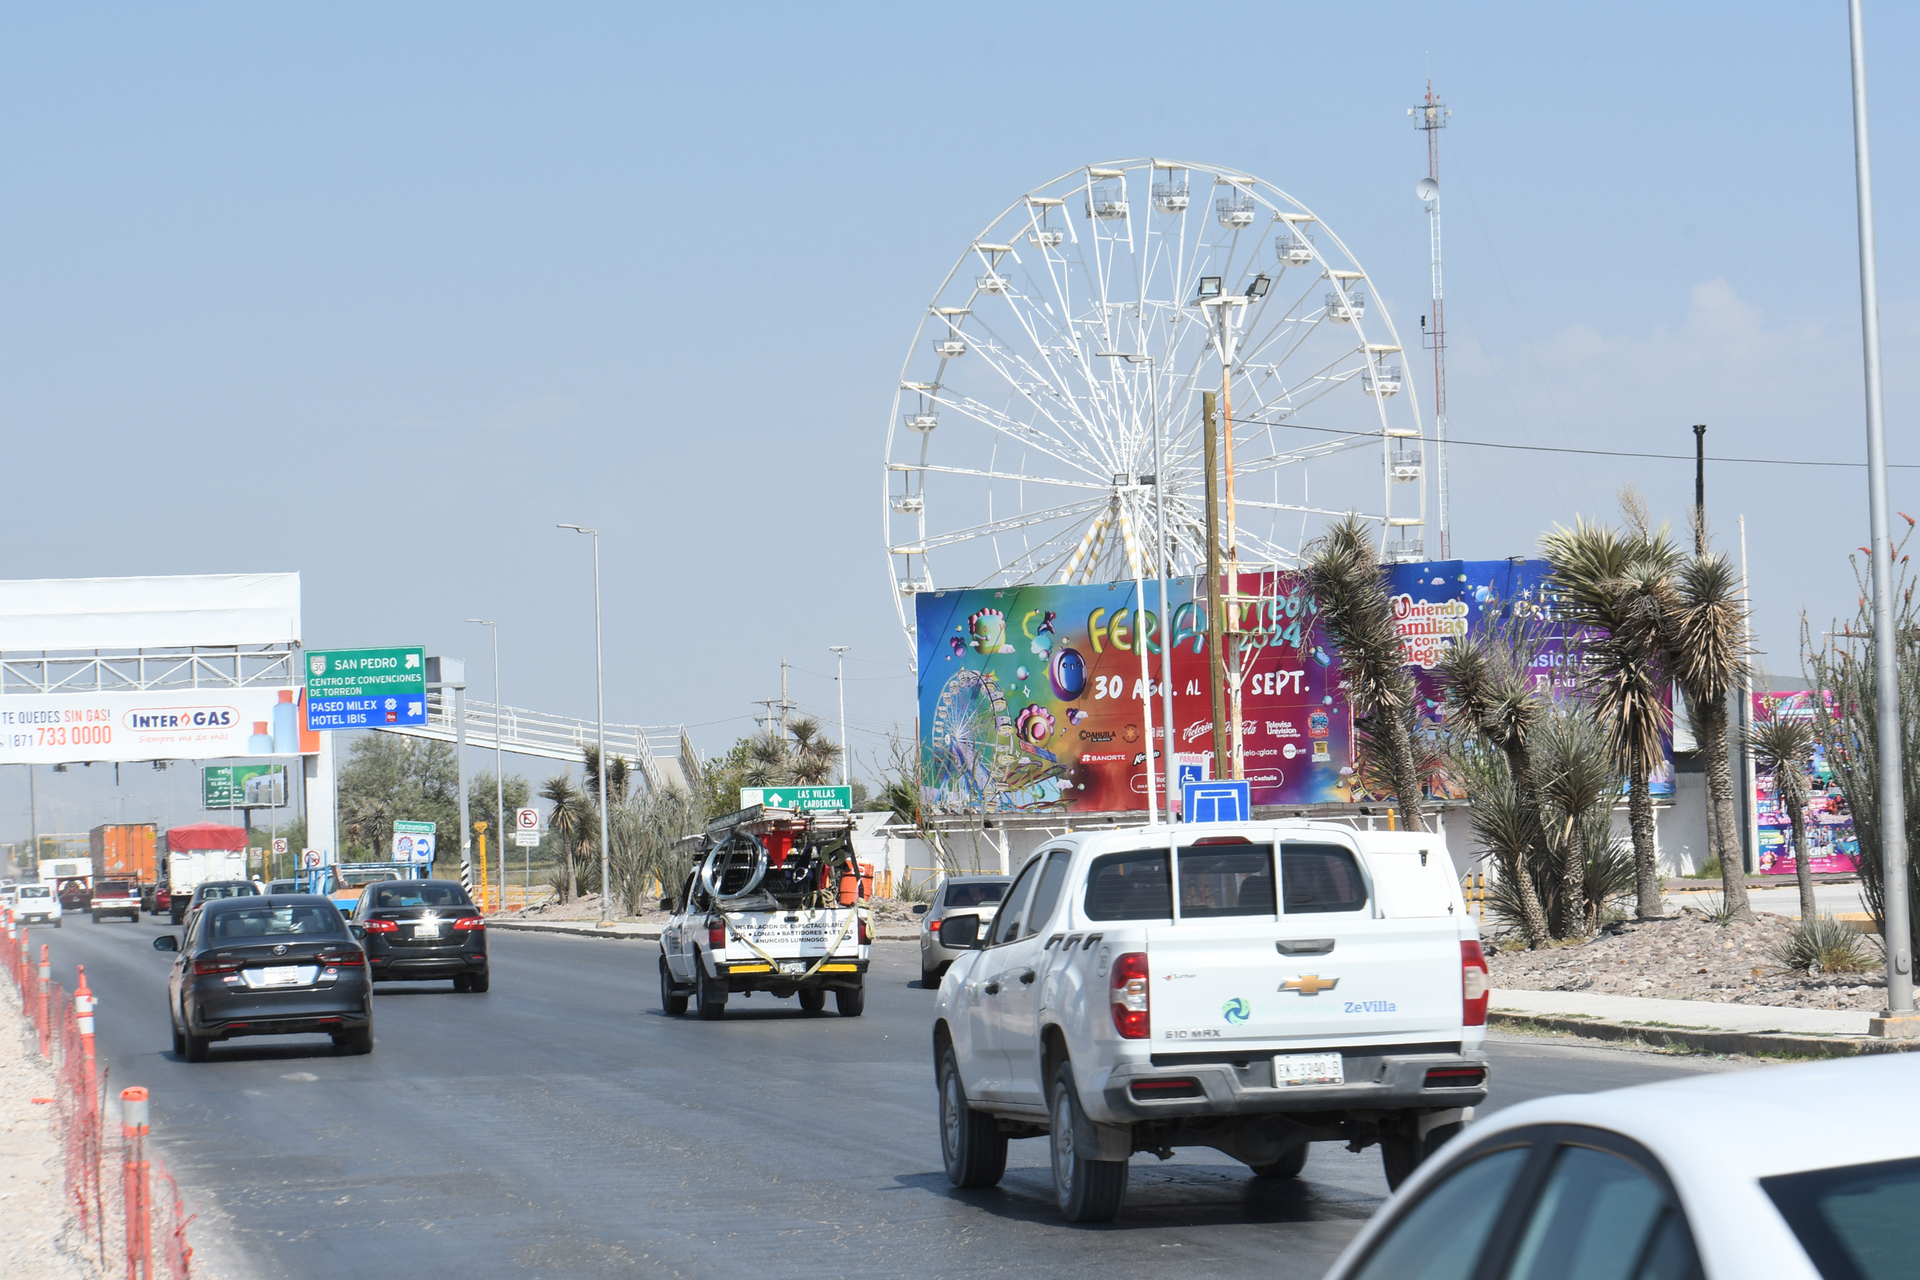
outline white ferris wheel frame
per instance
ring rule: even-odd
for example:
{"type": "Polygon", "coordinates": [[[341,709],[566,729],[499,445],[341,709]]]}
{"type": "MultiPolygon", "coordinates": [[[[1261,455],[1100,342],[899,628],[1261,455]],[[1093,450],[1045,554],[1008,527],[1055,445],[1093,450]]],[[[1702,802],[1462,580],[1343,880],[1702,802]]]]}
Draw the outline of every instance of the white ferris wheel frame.
{"type": "MultiPolygon", "coordinates": [[[[1169,571],[1190,573],[1204,561],[1204,521],[1183,480],[1198,492],[1199,395],[1221,387],[1220,324],[1230,329],[1234,427],[1266,435],[1267,450],[1235,461],[1236,484],[1274,474],[1273,497],[1235,496],[1238,509],[1303,516],[1347,514],[1305,501],[1288,503],[1277,496],[1280,469],[1377,443],[1381,452],[1381,511],[1361,513],[1381,525],[1381,558],[1422,559],[1426,503],[1424,426],[1414,382],[1386,362],[1404,360],[1399,335],[1369,275],[1330,227],[1294,196],[1243,171],[1161,158],[1133,158],[1074,168],[1013,200],[963,251],[934,294],[909,344],[889,413],[881,510],[895,604],[912,660],[917,661],[913,598],[921,592],[977,586],[1135,577],[1151,557],[1157,518],[1149,476],[1153,431],[1166,432],[1169,571]],[[1280,449],[1273,429],[1301,425],[1300,412],[1355,380],[1375,407],[1368,430],[1319,428],[1307,444],[1280,449]],[[963,477],[988,487],[984,520],[928,531],[927,478],[963,477]],[[1027,419],[944,386],[949,363],[967,357],[988,365],[1027,410],[1027,419]],[[992,440],[988,467],[942,465],[936,447],[941,417],[985,430],[992,440]],[[935,583],[929,553],[982,541],[993,550],[985,575],[935,583]],[[1268,291],[1239,305],[1200,308],[1190,301],[1200,280],[1218,274],[1226,294],[1245,294],[1257,273],[1266,275],[1268,291]],[[1280,369],[1323,331],[1350,326],[1353,339],[1296,371],[1280,369]],[[1032,474],[1024,459],[1002,468],[1001,446],[1051,460],[1055,474],[1032,474]],[[1395,514],[1395,487],[1417,480],[1416,513],[1395,514]],[[995,485],[1014,485],[1015,510],[997,515],[995,485]],[[1029,485],[1050,491],[1048,506],[1026,508],[1029,485]],[[1167,339],[1154,348],[1150,315],[1168,320],[1167,339]],[[1132,294],[1122,297],[1116,267],[1132,267],[1132,294]],[[1076,302],[1074,272],[1099,290],[1076,302]],[[1020,551],[1006,557],[999,540],[1017,535],[1020,551]],[[1133,349],[1152,361],[1101,358],[1133,349]],[[1210,182],[1214,191],[1192,200],[1196,180],[1210,182]],[[932,378],[913,373],[934,352],[932,378]]],[[[1236,539],[1242,572],[1297,564],[1297,549],[1241,528],[1236,539]]]]}

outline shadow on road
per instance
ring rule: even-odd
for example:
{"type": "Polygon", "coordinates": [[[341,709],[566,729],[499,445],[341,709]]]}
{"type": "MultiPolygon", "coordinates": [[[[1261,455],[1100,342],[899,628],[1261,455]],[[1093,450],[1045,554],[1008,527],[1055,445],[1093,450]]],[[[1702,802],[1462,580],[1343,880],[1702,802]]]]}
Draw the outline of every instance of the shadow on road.
{"type": "MultiPolygon", "coordinates": [[[[1302,1223],[1326,1221],[1363,1222],[1372,1216],[1384,1198],[1302,1178],[1270,1180],[1256,1178],[1244,1167],[1185,1164],[1143,1165],[1136,1159],[1132,1165],[1125,1205],[1119,1220],[1106,1224],[1092,1224],[1080,1229],[1110,1232],[1159,1228],[1302,1223]]],[[[999,1187],[981,1190],[955,1189],[942,1172],[896,1176],[897,1184],[948,1198],[1006,1220],[1069,1227],[1055,1206],[1050,1171],[1045,1168],[1009,1169],[999,1187]]]]}

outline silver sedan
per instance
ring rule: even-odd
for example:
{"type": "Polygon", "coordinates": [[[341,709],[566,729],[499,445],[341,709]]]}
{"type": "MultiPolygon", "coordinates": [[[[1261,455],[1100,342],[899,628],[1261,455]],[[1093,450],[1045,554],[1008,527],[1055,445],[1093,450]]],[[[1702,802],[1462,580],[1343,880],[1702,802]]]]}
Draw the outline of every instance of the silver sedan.
{"type": "Polygon", "coordinates": [[[1011,882],[1011,877],[999,875],[949,876],[937,891],[930,906],[916,907],[916,912],[925,914],[924,926],[919,935],[922,986],[929,989],[936,988],[946,969],[984,929],[995,913],[1011,882]],[[977,923],[958,949],[943,943],[940,929],[949,916],[954,918],[956,927],[965,928],[965,917],[974,917],[977,923]]]}

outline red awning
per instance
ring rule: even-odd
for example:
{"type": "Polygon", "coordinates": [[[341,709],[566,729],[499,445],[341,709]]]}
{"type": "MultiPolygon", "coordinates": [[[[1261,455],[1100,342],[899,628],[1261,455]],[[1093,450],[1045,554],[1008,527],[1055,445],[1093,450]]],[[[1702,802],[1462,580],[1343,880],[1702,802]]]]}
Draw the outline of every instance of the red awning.
{"type": "Polygon", "coordinates": [[[168,852],[178,852],[201,850],[236,850],[247,848],[247,831],[241,827],[209,822],[176,826],[168,830],[165,835],[168,852]]]}

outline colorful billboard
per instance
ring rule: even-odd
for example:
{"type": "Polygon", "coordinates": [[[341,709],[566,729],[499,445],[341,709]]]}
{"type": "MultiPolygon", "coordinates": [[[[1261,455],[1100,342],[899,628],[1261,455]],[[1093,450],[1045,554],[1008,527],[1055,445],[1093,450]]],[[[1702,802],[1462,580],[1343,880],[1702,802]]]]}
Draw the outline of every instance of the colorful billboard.
{"type": "Polygon", "coordinates": [[[94,693],[10,694],[0,699],[0,764],[46,764],[89,761],[112,762],[301,754],[304,745],[298,722],[298,689],[204,687],[135,691],[108,690],[94,693]]]}
{"type": "MultiPolygon", "coordinates": [[[[1589,631],[1560,621],[1551,585],[1551,567],[1545,560],[1515,560],[1426,562],[1389,566],[1386,572],[1401,636],[1415,673],[1424,714],[1438,721],[1443,695],[1433,668],[1452,640],[1497,624],[1510,611],[1539,623],[1540,648],[1535,663],[1535,681],[1555,703],[1569,703],[1576,695],[1582,648],[1589,631]]],[[[1670,731],[1649,779],[1652,796],[1667,799],[1675,793],[1670,731]]]]}
{"type": "MultiPolygon", "coordinates": [[[[919,649],[920,746],[923,801],[934,815],[1053,811],[1110,812],[1147,808],[1149,767],[1164,778],[1164,763],[1148,751],[1145,699],[1151,695],[1155,736],[1161,736],[1160,659],[1162,637],[1170,630],[1176,758],[1212,767],[1212,714],[1207,682],[1208,623],[1203,580],[1183,577],[1169,583],[1170,628],[1161,628],[1157,582],[1147,582],[1144,610],[1131,582],[1088,585],[1040,585],[922,593],[915,600],[919,649]],[[1142,679],[1141,648],[1150,670],[1142,679]]],[[[1327,640],[1296,574],[1242,574],[1247,626],[1261,643],[1250,664],[1242,700],[1245,769],[1255,805],[1302,805],[1353,800],[1351,723],[1327,640]]]]}
{"type": "MultiPolygon", "coordinates": [[[[1805,816],[1806,838],[1813,873],[1852,873],[1858,871],[1859,847],[1847,802],[1827,763],[1823,749],[1817,743],[1806,770],[1809,795],[1805,816]]],[[[1797,869],[1790,819],[1780,800],[1772,773],[1757,774],[1755,799],[1759,833],[1758,869],[1762,875],[1796,875],[1797,869]]],[[[1753,693],[1753,715],[1756,722],[1775,716],[1811,721],[1814,715],[1813,692],[1753,693]]],[[[1831,710],[1832,693],[1822,693],[1831,710]]]]}

